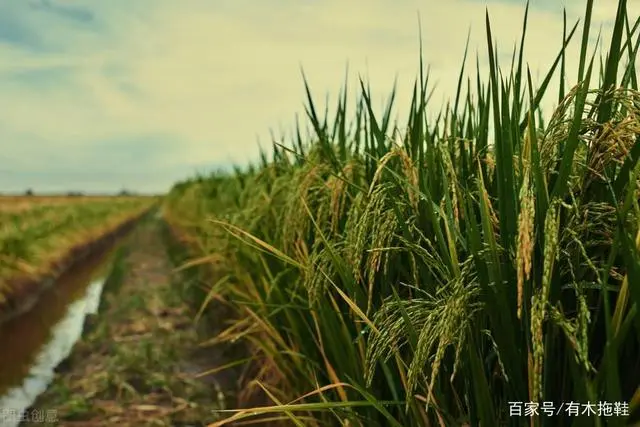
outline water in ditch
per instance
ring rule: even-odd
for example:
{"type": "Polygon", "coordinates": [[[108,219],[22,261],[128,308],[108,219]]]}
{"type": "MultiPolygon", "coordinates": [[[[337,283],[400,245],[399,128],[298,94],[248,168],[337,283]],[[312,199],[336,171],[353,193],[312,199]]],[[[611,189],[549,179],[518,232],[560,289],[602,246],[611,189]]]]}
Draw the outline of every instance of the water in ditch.
{"type": "MultiPolygon", "coordinates": [[[[25,416],[25,412],[46,389],[54,377],[56,367],[69,356],[74,345],[82,335],[83,327],[87,316],[97,312],[103,287],[113,264],[113,260],[119,244],[111,244],[108,248],[95,252],[77,263],[59,277],[55,284],[44,292],[31,310],[0,325],[0,426],[17,426],[25,416]]],[[[56,414],[52,413],[37,415],[50,420],[56,414]]]]}

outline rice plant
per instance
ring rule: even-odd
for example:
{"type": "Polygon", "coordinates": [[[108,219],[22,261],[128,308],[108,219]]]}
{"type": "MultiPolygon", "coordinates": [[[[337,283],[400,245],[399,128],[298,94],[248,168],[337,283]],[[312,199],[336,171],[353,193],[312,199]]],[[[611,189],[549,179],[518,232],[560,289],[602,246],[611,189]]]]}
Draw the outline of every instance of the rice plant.
{"type": "Polygon", "coordinates": [[[267,397],[271,405],[234,411],[216,426],[261,415],[265,421],[296,425],[393,426],[496,426],[625,425],[640,415],[640,251],[639,204],[640,96],[635,60],[640,44],[639,21],[626,14],[626,0],[618,0],[616,20],[606,56],[599,61],[588,49],[593,0],[586,1],[577,84],[566,92],[565,56],[579,27],[565,28],[556,59],[539,86],[535,87],[525,60],[526,10],[521,40],[509,70],[499,66],[488,13],[486,21],[488,73],[477,67],[475,79],[465,78],[466,49],[455,99],[434,119],[427,113],[430,87],[422,56],[406,125],[391,122],[394,92],[382,116],[374,114],[368,84],[360,80],[361,96],[349,121],[346,82],[333,119],[319,114],[306,79],[307,117],[315,135],[307,142],[299,129],[291,143],[274,142],[272,158],[263,153],[262,163],[230,174],[217,173],[176,185],[165,201],[166,217],[200,258],[189,265],[215,263],[213,269],[226,280],[210,285],[207,301],[216,298],[234,306],[236,315],[210,345],[245,339],[254,353],[243,384],[246,402],[255,392],[267,397]],[[539,106],[553,78],[560,78],[559,104],[546,124],[539,106]],[[581,416],[572,416],[577,403],[581,416]]]}

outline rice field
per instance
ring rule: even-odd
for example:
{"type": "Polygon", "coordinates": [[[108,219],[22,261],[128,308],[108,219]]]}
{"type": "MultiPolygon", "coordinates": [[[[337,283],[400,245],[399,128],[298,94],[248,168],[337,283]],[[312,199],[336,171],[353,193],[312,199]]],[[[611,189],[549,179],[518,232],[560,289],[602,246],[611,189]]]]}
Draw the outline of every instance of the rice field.
{"type": "Polygon", "coordinates": [[[294,140],[273,143],[272,153],[263,153],[261,163],[230,173],[217,173],[178,183],[164,201],[165,216],[195,256],[186,267],[204,266],[212,272],[200,313],[213,309],[213,300],[231,306],[235,314],[208,346],[245,341],[252,353],[234,364],[250,365],[242,380],[244,402],[260,393],[271,405],[233,410],[219,426],[261,415],[266,422],[303,426],[521,426],[622,426],[640,418],[640,206],[638,202],[640,160],[640,95],[635,61],[640,43],[638,17],[627,16],[625,0],[617,1],[618,13],[610,40],[600,40],[603,56],[591,51],[588,40],[596,31],[590,24],[593,1],[588,0],[583,21],[567,29],[557,47],[557,57],[540,85],[534,87],[526,59],[526,22],[510,67],[499,64],[488,16],[486,26],[489,69],[469,73],[466,49],[456,94],[433,121],[428,103],[431,87],[422,56],[408,116],[402,124],[392,120],[393,92],[384,114],[374,114],[368,82],[360,81],[361,97],[355,106],[348,105],[346,82],[335,108],[336,117],[323,116],[306,81],[307,115],[313,138],[304,138],[301,125],[294,140]],[[594,416],[574,416],[561,408],[571,405],[594,404],[594,416]],[[512,410],[527,403],[540,405],[537,416],[515,416],[512,410]],[[565,67],[568,49],[579,49],[579,67],[570,73],[565,67]],[[539,110],[542,97],[556,97],[558,106],[552,113],[539,110]],[[552,79],[560,79],[559,93],[547,93],[552,79]]]}
{"type": "Polygon", "coordinates": [[[122,201],[136,199],[132,196],[94,196],[80,195],[76,196],[56,195],[27,196],[21,195],[0,195],[0,212],[14,212],[31,209],[37,206],[69,205],[74,204],[94,202],[106,202],[112,200],[122,201]]]}
{"type": "Polygon", "coordinates": [[[115,197],[20,197],[5,196],[0,198],[0,319],[9,316],[25,301],[37,294],[39,289],[65,269],[81,255],[86,247],[137,217],[150,208],[154,202],[153,198],[115,197]]]}

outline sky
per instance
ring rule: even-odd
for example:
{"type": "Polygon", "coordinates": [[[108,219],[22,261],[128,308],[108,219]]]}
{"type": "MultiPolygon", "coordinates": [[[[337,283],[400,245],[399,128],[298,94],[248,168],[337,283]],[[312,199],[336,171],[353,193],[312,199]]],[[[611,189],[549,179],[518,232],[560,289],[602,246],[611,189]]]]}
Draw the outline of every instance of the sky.
{"type": "MultiPolygon", "coordinates": [[[[419,15],[422,28],[423,54],[436,88],[432,106],[436,111],[445,99],[453,98],[468,31],[472,58],[478,53],[481,67],[486,67],[485,9],[489,13],[503,66],[508,68],[514,43],[520,39],[525,0],[73,0],[0,0],[0,192],[22,192],[31,187],[36,193],[65,191],[110,192],[124,188],[144,192],[165,192],[177,181],[198,173],[256,161],[261,147],[270,150],[270,130],[290,132],[297,114],[304,118],[305,91],[301,74],[302,66],[316,100],[323,106],[327,95],[333,104],[344,81],[348,63],[350,94],[355,98],[359,75],[370,83],[375,104],[381,108],[397,78],[397,114],[403,123],[419,63],[419,15]]],[[[584,0],[531,0],[524,58],[536,76],[548,69],[561,46],[563,6],[570,26],[584,14],[584,0]]],[[[598,0],[594,7],[592,33],[611,31],[617,0],[598,0]]],[[[575,83],[581,26],[570,46],[567,66],[570,86],[575,83]]],[[[640,1],[631,0],[628,7],[630,16],[640,16],[640,1]]],[[[545,104],[546,111],[553,109],[554,95],[545,104]]]]}

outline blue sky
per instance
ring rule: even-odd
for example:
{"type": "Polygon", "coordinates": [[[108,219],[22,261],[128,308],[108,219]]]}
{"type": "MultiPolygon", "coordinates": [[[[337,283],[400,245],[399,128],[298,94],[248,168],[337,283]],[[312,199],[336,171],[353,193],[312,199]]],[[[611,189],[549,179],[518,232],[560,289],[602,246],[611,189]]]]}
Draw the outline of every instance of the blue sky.
{"type": "MultiPolygon", "coordinates": [[[[108,0],[0,0],[0,191],[22,191],[30,187],[38,191],[116,191],[123,187],[141,191],[165,192],[174,182],[200,171],[248,162],[258,157],[257,137],[268,143],[270,128],[290,130],[295,114],[303,112],[304,94],[300,70],[302,64],[318,101],[324,100],[325,93],[336,96],[344,78],[345,68],[348,61],[352,84],[359,74],[369,76],[375,100],[380,106],[398,76],[398,114],[402,118],[417,68],[418,11],[421,15],[425,56],[438,87],[434,107],[453,94],[467,32],[471,28],[471,50],[480,52],[483,67],[485,50],[484,11],[488,6],[496,38],[503,53],[508,55],[519,35],[525,2],[518,0],[348,0],[108,0]]],[[[557,53],[562,33],[562,7],[566,5],[570,24],[583,14],[583,1],[531,0],[526,58],[533,70],[545,70],[557,53]]],[[[594,25],[606,27],[615,15],[616,0],[599,0],[594,9],[594,25]]],[[[576,39],[567,67],[571,71],[579,47],[576,39]]],[[[640,1],[629,4],[631,16],[640,14],[640,1]]]]}

